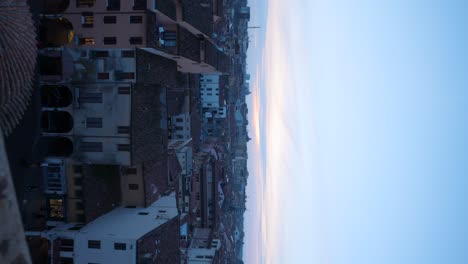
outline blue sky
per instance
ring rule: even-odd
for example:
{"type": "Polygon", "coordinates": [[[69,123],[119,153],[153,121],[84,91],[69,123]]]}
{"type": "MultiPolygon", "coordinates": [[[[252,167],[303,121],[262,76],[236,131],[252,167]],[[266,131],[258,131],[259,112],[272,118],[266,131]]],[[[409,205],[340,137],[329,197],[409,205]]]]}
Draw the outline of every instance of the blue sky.
{"type": "Polygon", "coordinates": [[[466,192],[468,185],[468,1],[342,0],[310,0],[272,1],[250,0],[253,13],[251,25],[261,25],[263,30],[252,32],[255,44],[249,47],[249,70],[253,77],[251,104],[252,112],[250,133],[256,136],[249,147],[250,169],[245,254],[245,263],[468,263],[468,206],[466,192]]]}

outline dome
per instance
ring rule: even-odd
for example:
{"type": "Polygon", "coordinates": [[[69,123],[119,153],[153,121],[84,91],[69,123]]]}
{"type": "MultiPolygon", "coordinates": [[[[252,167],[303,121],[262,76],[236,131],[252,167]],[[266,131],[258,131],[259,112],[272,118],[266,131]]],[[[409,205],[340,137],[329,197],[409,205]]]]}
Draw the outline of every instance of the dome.
{"type": "Polygon", "coordinates": [[[26,0],[18,0],[16,1],[1,1],[0,6],[0,45],[0,127],[5,134],[9,134],[16,124],[18,124],[23,114],[29,103],[32,92],[37,50],[35,26],[26,0]]]}

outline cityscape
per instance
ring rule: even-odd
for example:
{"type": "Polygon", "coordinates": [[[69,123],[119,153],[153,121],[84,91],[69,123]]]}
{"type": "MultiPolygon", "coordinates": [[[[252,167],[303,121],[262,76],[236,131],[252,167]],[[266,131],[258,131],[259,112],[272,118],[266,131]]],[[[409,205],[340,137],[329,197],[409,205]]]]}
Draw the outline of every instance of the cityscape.
{"type": "Polygon", "coordinates": [[[53,264],[126,263],[244,263],[244,214],[246,210],[248,170],[249,112],[250,76],[247,72],[247,52],[250,42],[248,33],[251,8],[245,0],[17,0],[1,0],[0,5],[0,42],[1,46],[0,77],[0,177],[1,219],[6,219],[1,234],[2,263],[49,263],[53,264]]]}

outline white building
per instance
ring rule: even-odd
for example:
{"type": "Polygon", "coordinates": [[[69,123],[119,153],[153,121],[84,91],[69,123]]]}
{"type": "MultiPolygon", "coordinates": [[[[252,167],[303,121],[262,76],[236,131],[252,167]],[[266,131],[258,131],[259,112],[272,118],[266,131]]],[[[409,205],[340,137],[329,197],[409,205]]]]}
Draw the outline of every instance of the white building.
{"type": "MultiPolygon", "coordinates": [[[[173,195],[162,197],[150,206],[146,208],[118,208],[103,216],[98,218],[80,230],[75,239],[75,263],[137,263],[138,241],[142,238],[170,220],[177,217],[178,213],[175,196],[173,195]]],[[[157,254],[159,252],[148,252],[157,254]]]]}
{"type": "Polygon", "coordinates": [[[181,173],[181,177],[179,177],[179,191],[178,189],[179,207],[181,212],[185,213],[189,212],[190,194],[191,182],[191,178],[193,167],[193,152],[191,144],[191,140],[186,141],[178,140],[173,140],[169,142],[168,148],[175,151],[177,157],[182,170],[181,173]]]}
{"type": "Polygon", "coordinates": [[[200,93],[202,105],[203,108],[216,108],[220,107],[220,75],[212,74],[203,74],[200,78],[200,93]]]}
{"type": "Polygon", "coordinates": [[[206,263],[214,263],[217,256],[217,253],[221,246],[221,241],[218,239],[212,239],[212,229],[208,228],[195,228],[193,233],[193,237],[191,241],[187,256],[187,264],[206,263]]]}
{"type": "Polygon", "coordinates": [[[26,232],[26,236],[40,236],[49,240],[51,246],[49,251],[51,258],[51,263],[152,263],[165,263],[180,251],[178,245],[168,246],[171,242],[179,233],[178,213],[175,194],[162,197],[147,208],[135,208],[119,207],[93,221],[85,226],[73,223],[66,224],[44,232],[26,232]]]}
{"type": "Polygon", "coordinates": [[[169,140],[187,140],[191,139],[191,118],[189,112],[185,112],[178,115],[171,116],[170,119],[169,140]]]}

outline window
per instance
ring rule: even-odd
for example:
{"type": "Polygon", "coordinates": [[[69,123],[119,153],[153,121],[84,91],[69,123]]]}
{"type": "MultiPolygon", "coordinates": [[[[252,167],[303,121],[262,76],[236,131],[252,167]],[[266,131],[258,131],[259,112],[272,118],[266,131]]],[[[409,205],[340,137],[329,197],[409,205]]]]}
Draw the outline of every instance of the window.
{"type": "Polygon", "coordinates": [[[77,174],[82,173],[82,169],[83,169],[81,165],[73,165],[73,172],[77,174]]]}
{"type": "Polygon", "coordinates": [[[179,131],[183,130],[183,127],[176,126],[175,128],[178,132],[179,131]]]}
{"type": "Polygon", "coordinates": [[[88,248],[99,249],[101,248],[101,241],[99,240],[88,240],[88,248]]]}
{"type": "Polygon", "coordinates": [[[103,146],[102,142],[81,142],[79,146],[79,150],[83,152],[102,152],[103,150],[103,146]]]}
{"type": "Polygon", "coordinates": [[[181,118],[176,118],[176,122],[183,122],[183,119],[181,118]]]}
{"type": "Polygon", "coordinates": [[[92,7],[94,5],[95,1],[96,0],[77,0],[76,4],[78,8],[79,7],[92,7]]]}
{"type": "Polygon", "coordinates": [[[108,80],[109,78],[109,73],[105,72],[101,73],[99,73],[97,74],[97,78],[100,80],[108,80]]]}
{"type": "Polygon", "coordinates": [[[80,57],[87,57],[88,56],[87,51],[88,50],[82,50],[80,53],[80,57]]]}
{"type": "Polygon", "coordinates": [[[150,213],[146,212],[139,212],[138,215],[147,215],[150,213]]]}
{"type": "Polygon", "coordinates": [[[119,11],[120,9],[120,0],[107,0],[107,10],[110,11],[119,11]]]}
{"type": "Polygon", "coordinates": [[[121,86],[119,87],[118,88],[118,94],[129,94],[131,93],[130,88],[129,86],[121,86]]]}
{"type": "Polygon", "coordinates": [[[118,126],[118,134],[129,134],[130,132],[130,127],[128,126],[118,126]]]}
{"type": "MultiPolygon", "coordinates": [[[[60,245],[65,246],[72,246],[72,248],[74,244],[74,240],[72,239],[61,239],[60,241],[60,245]]],[[[67,230],[72,230],[71,228],[67,230]]]]}
{"type": "Polygon", "coordinates": [[[81,190],[75,190],[75,197],[78,198],[82,198],[83,196],[83,191],[81,190]]]}
{"type": "Polygon", "coordinates": [[[81,95],[80,93],[79,99],[78,99],[80,103],[102,103],[103,99],[102,97],[102,93],[82,93],[81,95]]]}
{"type": "Polygon", "coordinates": [[[135,168],[128,168],[127,170],[127,174],[129,174],[136,175],[137,173],[137,169],[135,168]]]}
{"type": "Polygon", "coordinates": [[[76,214],[75,217],[76,217],[76,221],[78,222],[85,223],[86,221],[85,215],[83,214],[76,214]]]}
{"type": "Polygon", "coordinates": [[[94,23],[94,17],[92,12],[83,12],[82,15],[82,27],[86,28],[90,28],[93,27],[94,23]]]}
{"type": "Polygon", "coordinates": [[[125,208],[136,208],[136,206],[132,205],[128,205],[130,206],[125,206],[125,208]]]}
{"type": "Polygon", "coordinates": [[[114,249],[117,250],[126,250],[126,244],[124,243],[114,243],[114,249]]]}
{"type": "Polygon", "coordinates": [[[104,16],[103,22],[105,23],[103,24],[116,24],[116,20],[117,20],[116,16],[104,16]]]}
{"type": "Polygon", "coordinates": [[[73,263],[73,258],[67,257],[60,257],[59,259],[59,263],[68,264],[73,264],[74,262],[73,263]]]}
{"type": "Polygon", "coordinates": [[[118,151],[130,151],[130,145],[128,144],[118,144],[117,149],[118,147],[118,151]]]}
{"type": "Polygon", "coordinates": [[[90,37],[81,37],[83,38],[79,38],[79,44],[82,45],[91,45],[95,44],[94,38],[90,37]]]}
{"type": "Polygon", "coordinates": [[[134,3],[133,10],[146,10],[146,0],[134,0],[134,3]]]}
{"type": "Polygon", "coordinates": [[[98,58],[105,57],[109,57],[109,52],[107,51],[100,51],[94,50],[96,51],[91,51],[91,56],[97,57],[98,58]]]}
{"type": "Polygon", "coordinates": [[[86,119],[86,124],[87,128],[102,128],[102,118],[96,117],[90,117],[86,119]]]}
{"type": "Polygon", "coordinates": [[[138,190],[139,189],[139,185],[137,184],[129,184],[128,186],[129,190],[138,190]]]}
{"type": "Polygon", "coordinates": [[[130,16],[130,24],[142,24],[143,22],[143,17],[141,16],[130,16]]]}
{"type": "Polygon", "coordinates": [[[114,72],[114,75],[116,80],[129,79],[135,79],[135,73],[133,72],[114,72]]]}
{"type": "Polygon", "coordinates": [[[208,91],[212,91],[212,88],[207,88],[208,91]]]}
{"type": "Polygon", "coordinates": [[[143,43],[143,38],[141,37],[130,37],[129,42],[131,43],[129,44],[135,45],[139,45],[143,43]]]}
{"type": "Polygon", "coordinates": [[[83,178],[81,177],[78,177],[74,178],[74,185],[78,186],[82,186],[83,184],[83,178]]]}
{"type": "Polygon", "coordinates": [[[104,37],[104,44],[107,45],[112,45],[117,43],[117,41],[116,37],[104,37]]]}
{"type": "Polygon", "coordinates": [[[122,51],[122,52],[121,56],[124,57],[130,58],[131,57],[135,57],[135,51],[133,50],[126,50],[122,51]]]}
{"type": "Polygon", "coordinates": [[[77,201],[75,205],[76,207],[76,209],[80,210],[84,210],[84,206],[82,202],[81,201],[77,201]]]}

